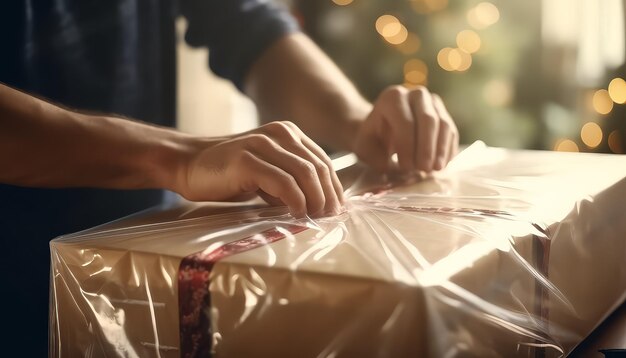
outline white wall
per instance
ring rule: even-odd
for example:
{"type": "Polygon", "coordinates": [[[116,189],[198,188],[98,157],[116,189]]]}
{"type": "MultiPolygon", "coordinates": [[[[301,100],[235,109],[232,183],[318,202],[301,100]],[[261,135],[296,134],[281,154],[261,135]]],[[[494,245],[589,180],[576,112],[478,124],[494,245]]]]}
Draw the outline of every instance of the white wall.
{"type": "Polygon", "coordinates": [[[238,91],[231,83],[216,76],[208,70],[208,52],[205,48],[199,49],[189,47],[184,41],[184,31],[186,27],[186,21],[181,17],[177,22],[177,103],[178,128],[185,132],[210,136],[217,136],[241,132],[257,126],[256,108],[252,102],[238,91]]]}

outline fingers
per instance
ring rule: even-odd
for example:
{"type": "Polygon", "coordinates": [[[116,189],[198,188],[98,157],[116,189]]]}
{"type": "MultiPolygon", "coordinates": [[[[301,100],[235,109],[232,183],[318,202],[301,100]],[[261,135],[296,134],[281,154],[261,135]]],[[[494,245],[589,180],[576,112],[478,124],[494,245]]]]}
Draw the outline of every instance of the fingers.
{"type": "MultiPolygon", "coordinates": [[[[393,86],[384,91],[377,101],[374,111],[379,111],[380,114],[374,113],[371,119],[376,120],[375,116],[380,116],[380,120],[386,121],[387,126],[384,126],[391,130],[391,142],[392,152],[398,153],[398,163],[401,170],[408,172],[414,170],[414,129],[413,118],[407,97],[407,89],[400,86],[393,86]]],[[[384,133],[379,133],[379,135],[387,135],[384,133]]],[[[385,153],[388,155],[393,153],[385,153]]]]}
{"type": "Polygon", "coordinates": [[[331,215],[338,214],[343,202],[343,188],[332,166],[330,159],[322,149],[309,138],[294,124],[290,122],[273,122],[263,127],[263,130],[271,135],[283,149],[304,160],[312,164],[322,190],[325,203],[321,209],[317,206],[310,209],[312,214],[320,214],[331,215]]]}
{"type": "Polygon", "coordinates": [[[296,125],[291,122],[282,122],[290,127],[290,128],[296,135],[300,142],[307,150],[299,151],[301,155],[313,161],[316,166],[321,179],[327,184],[331,184],[336,198],[343,204],[344,202],[343,187],[335,171],[332,166],[332,162],[324,150],[311,139],[304,134],[296,125]],[[330,182],[327,181],[328,178],[330,182]]]}
{"type": "MultiPolygon", "coordinates": [[[[407,172],[418,170],[429,172],[443,169],[455,154],[458,149],[458,131],[440,96],[431,94],[426,88],[422,87],[410,91],[404,87],[394,86],[384,90],[375,104],[373,111],[363,125],[365,129],[363,137],[367,138],[370,143],[384,142],[389,135],[380,130],[381,126],[374,122],[384,122],[386,128],[391,130],[391,150],[386,154],[388,158],[394,152],[398,154],[398,163],[401,170],[407,172]]],[[[359,154],[368,162],[381,163],[380,154],[374,155],[366,149],[366,145],[361,145],[359,154]]],[[[357,138],[357,143],[365,143],[365,140],[357,138]]],[[[380,145],[374,146],[380,150],[380,145]]],[[[382,167],[380,164],[373,167],[382,167]]]]}
{"type": "Polygon", "coordinates": [[[443,169],[451,159],[455,156],[458,149],[458,130],[454,122],[446,108],[440,96],[435,94],[433,97],[434,106],[441,120],[439,134],[438,138],[437,157],[435,164],[435,170],[443,169]]]}
{"type": "Polygon", "coordinates": [[[244,143],[244,148],[254,159],[246,157],[246,163],[242,164],[246,173],[245,185],[242,190],[261,190],[270,195],[278,198],[290,207],[291,213],[302,216],[305,212],[312,216],[333,215],[340,213],[343,197],[343,189],[331,165],[331,161],[321,148],[299,130],[294,124],[287,122],[274,122],[249,132],[237,139],[244,143]],[[280,187],[271,183],[264,175],[277,175],[282,178],[280,187]],[[261,175],[257,177],[257,170],[261,175]],[[284,179],[286,175],[290,180],[284,179]],[[305,202],[300,202],[303,197],[305,202]]]}
{"type": "Polygon", "coordinates": [[[393,141],[390,127],[384,119],[382,113],[376,108],[361,125],[360,129],[354,142],[354,151],[358,156],[362,160],[377,171],[383,173],[387,172],[389,168],[390,158],[393,153],[393,141]]]}
{"type": "Polygon", "coordinates": [[[415,169],[429,172],[433,170],[434,159],[437,154],[437,151],[441,120],[433,104],[433,97],[427,89],[422,87],[410,92],[408,97],[414,120],[415,139],[414,144],[415,169]]]}
{"type": "Polygon", "coordinates": [[[302,217],[306,214],[307,210],[306,199],[305,194],[300,187],[294,177],[282,169],[260,158],[248,151],[243,151],[239,159],[240,169],[236,174],[244,176],[241,190],[245,192],[251,192],[260,190],[278,199],[288,206],[291,213],[297,218],[302,217]]]}

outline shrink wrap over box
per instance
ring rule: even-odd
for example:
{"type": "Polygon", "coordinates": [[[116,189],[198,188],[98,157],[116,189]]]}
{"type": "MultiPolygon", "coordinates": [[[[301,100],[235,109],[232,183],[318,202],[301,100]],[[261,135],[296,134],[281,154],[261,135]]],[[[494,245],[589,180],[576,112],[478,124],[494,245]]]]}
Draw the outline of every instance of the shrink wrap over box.
{"type": "Polygon", "coordinates": [[[417,180],[388,182],[356,164],[340,172],[346,183],[347,212],[334,218],[294,220],[283,208],[212,203],[190,204],[148,211],[93,229],[51,241],[52,267],[50,318],[50,355],[61,357],[207,357],[350,357],[559,356],[568,354],[626,298],[626,156],[506,150],[475,144],[460,154],[445,171],[417,180]]]}

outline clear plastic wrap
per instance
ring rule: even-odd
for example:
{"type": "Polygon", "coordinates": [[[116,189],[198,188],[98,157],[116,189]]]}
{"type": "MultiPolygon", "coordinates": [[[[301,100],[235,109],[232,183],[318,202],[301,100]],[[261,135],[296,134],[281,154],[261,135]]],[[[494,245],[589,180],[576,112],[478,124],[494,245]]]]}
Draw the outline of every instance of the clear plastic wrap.
{"type": "Polygon", "coordinates": [[[86,231],[51,241],[52,269],[50,316],[50,356],[59,357],[370,357],[565,356],[626,299],[626,156],[505,150],[474,144],[458,156],[446,170],[421,179],[382,178],[355,164],[339,172],[347,188],[347,211],[337,217],[295,220],[281,207],[208,203],[153,210],[86,231]]]}

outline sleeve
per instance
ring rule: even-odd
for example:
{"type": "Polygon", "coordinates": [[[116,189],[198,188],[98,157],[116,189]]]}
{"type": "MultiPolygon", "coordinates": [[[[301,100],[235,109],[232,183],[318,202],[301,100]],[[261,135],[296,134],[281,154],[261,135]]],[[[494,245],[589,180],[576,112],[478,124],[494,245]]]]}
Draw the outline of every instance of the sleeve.
{"type": "Polygon", "coordinates": [[[181,14],[187,18],[188,24],[185,39],[188,44],[195,47],[206,46],[209,50],[209,65],[213,72],[222,77],[229,79],[242,91],[243,81],[249,68],[265,49],[276,40],[285,35],[299,30],[298,24],[285,8],[268,0],[181,0],[179,4],[181,14]]]}

